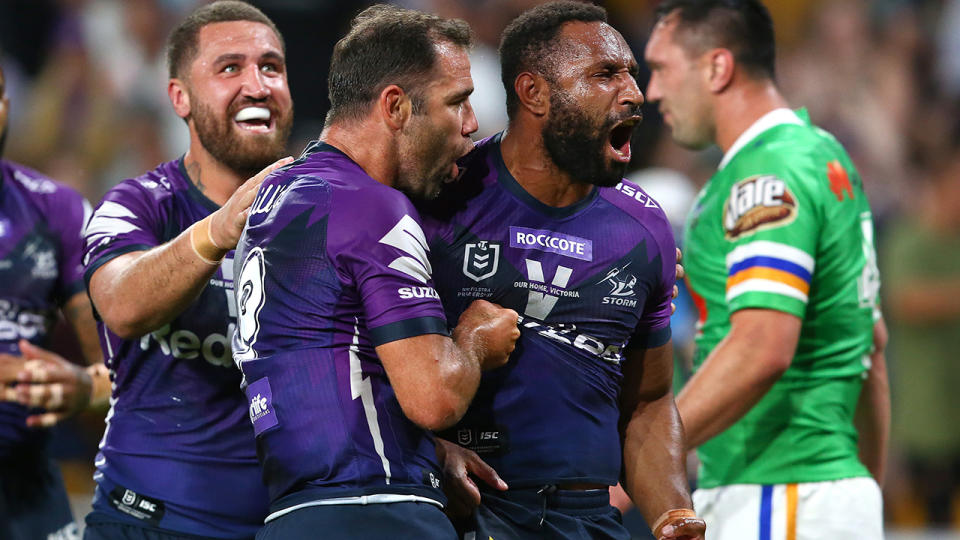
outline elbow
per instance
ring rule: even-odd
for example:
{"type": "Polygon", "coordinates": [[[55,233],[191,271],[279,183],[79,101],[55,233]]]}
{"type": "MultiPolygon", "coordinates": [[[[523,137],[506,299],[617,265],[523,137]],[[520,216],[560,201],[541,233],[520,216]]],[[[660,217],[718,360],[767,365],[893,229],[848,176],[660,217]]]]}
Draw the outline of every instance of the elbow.
{"type": "Polygon", "coordinates": [[[107,302],[104,309],[96,308],[103,322],[114,334],[123,339],[136,339],[148,333],[153,329],[149,323],[137,314],[135,310],[126,309],[118,303],[107,302]]]}
{"type": "Polygon", "coordinates": [[[457,423],[466,411],[466,405],[457,402],[449,397],[423,400],[423,403],[413,404],[403,408],[404,412],[410,420],[422,428],[432,431],[440,431],[451,427],[457,423]]]}
{"type": "Polygon", "coordinates": [[[792,355],[776,355],[769,358],[763,363],[764,367],[764,372],[765,378],[776,380],[780,378],[789,368],[792,362],[792,355]]]}

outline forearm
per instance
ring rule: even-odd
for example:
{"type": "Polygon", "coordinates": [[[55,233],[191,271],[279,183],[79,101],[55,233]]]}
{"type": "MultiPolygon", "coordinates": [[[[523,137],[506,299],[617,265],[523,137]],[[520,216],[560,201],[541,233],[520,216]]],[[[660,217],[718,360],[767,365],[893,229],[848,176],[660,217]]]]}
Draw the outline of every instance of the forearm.
{"type": "Polygon", "coordinates": [[[763,398],[790,365],[800,333],[800,319],[791,315],[770,310],[740,310],[733,315],[730,332],[714,349],[677,397],[677,406],[683,423],[687,448],[693,449],[732,426],[763,398]]]}
{"type": "Polygon", "coordinates": [[[104,364],[100,363],[89,366],[86,369],[87,374],[91,377],[91,384],[90,407],[99,407],[106,404],[111,396],[112,390],[111,382],[109,378],[109,372],[104,364]]]}
{"type": "Polygon", "coordinates": [[[882,321],[878,323],[878,329],[883,335],[882,343],[871,355],[871,366],[861,392],[857,407],[855,421],[859,436],[859,457],[877,481],[882,485],[885,478],[885,468],[890,427],[890,403],[888,379],[883,345],[885,341],[886,330],[882,321]]]}
{"type": "Polygon", "coordinates": [[[624,487],[643,515],[647,522],[651,524],[667,510],[682,508],[692,508],[685,471],[684,431],[672,392],[638,409],[627,422],[624,433],[624,487]]]}
{"type": "Polygon", "coordinates": [[[96,323],[92,311],[89,298],[85,292],[80,292],[71,297],[64,305],[62,310],[64,315],[72,327],[80,345],[83,356],[88,366],[93,366],[104,363],[97,332],[96,323]]]}
{"type": "Polygon", "coordinates": [[[477,390],[481,377],[481,366],[480,361],[481,355],[478,351],[478,344],[473,340],[461,335],[454,331],[453,339],[445,342],[445,349],[442,354],[446,361],[439,364],[436,391],[445,397],[453,413],[446,428],[457,422],[465,413],[477,390]]]}
{"type": "Polygon", "coordinates": [[[192,229],[188,229],[171,241],[146,251],[124,255],[106,264],[95,272],[90,282],[90,292],[93,302],[107,326],[121,337],[137,337],[161,327],[177,316],[192,302],[196,299],[218,267],[219,261],[227,251],[203,249],[199,254],[195,248],[197,241],[191,238],[192,229]]]}

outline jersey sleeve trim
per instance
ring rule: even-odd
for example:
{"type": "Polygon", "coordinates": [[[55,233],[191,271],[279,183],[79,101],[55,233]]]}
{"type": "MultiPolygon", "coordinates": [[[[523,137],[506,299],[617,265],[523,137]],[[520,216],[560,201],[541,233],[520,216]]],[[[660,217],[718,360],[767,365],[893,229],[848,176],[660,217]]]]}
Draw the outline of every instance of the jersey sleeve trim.
{"type": "Polygon", "coordinates": [[[773,293],[790,297],[806,304],[815,263],[814,259],[807,253],[790,245],[768,241],[755,241],[739,246],[730,252],[726,258],[728,277],[726,285],[726,299],[729,304],[740,295],[751,292],[773,293]]]}
{"type": "Polygon", "coordinates": [[[435,317],[419,317],[417,318],[404,320],[369,329],[371,341],[375,347],[394,341],[411,337],[428,334],[435,334],[448,335],[446,320],[435,317]]]}
{"type": "Polygon", "coordinates": [[[663,328],[647,333],[639,333],[634,335],[627,344],[626,350],[630,350],[639,348],[648,349],[663,346],[671,340],[672,336],[672,331],[669,325],[663,328]]]}

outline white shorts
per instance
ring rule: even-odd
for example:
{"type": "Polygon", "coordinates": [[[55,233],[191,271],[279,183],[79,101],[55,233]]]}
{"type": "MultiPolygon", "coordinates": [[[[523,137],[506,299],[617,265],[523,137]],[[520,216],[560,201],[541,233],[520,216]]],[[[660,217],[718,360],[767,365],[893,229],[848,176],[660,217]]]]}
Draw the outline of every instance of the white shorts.
{"type": "Polygon", "coordinates": [[[740,484],[696,490],[692,496],[696,513],[707,523],[706,540],[831,540],[838,539],[878,540],[883,538],[882,493],[873,478],[863,477],[821,482],[772,485],[740,484]]]}

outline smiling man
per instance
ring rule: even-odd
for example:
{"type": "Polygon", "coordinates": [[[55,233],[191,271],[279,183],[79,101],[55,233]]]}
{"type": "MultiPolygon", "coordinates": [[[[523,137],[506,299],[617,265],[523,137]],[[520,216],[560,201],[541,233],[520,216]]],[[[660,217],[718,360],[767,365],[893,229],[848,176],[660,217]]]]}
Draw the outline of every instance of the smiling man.
{"type": "Polygon", "coordinates": [[[464,525],[464,532],[482,538],[630,538],[609,502],[608,488],[621,480],[660,538],[700,538],[704,524],[694,516],[685,482],[682,432],[671,389],[672,353],[669,322],[677,256],[670,226],[659,205],[636,186],[622,179],[631,157],[630,141],[644,99],[634,78],[638,65],[623,37],[607,23],[604,9],[588,4],[563,0],[543,5],[521,15],[504,31],[500,51],[509,120],[508,131],[481,142],[461,163],[462,177],[423,212],[438,291],[451,320],[479,297],[521,312],[521,339],[508,366],[485,373],[476,396],[462,421],[441,435],[451,442],[442,443],[453,513],[466,511],[481,503],[464,525]],[[475,473],[491,485],[475,486],[465,474],[475,473]]]}
{"type": "Polygon", "coordinates": [[[265,173],[246,179],[282,155],[292,119],[292,105],[286,79],[283,40],[272,22],[258,10],[242,2],[218,2],[197,9],[173,31],[168,41],[169,97],[176,113],[185,120],[191,136],[186,155],[119,185],[106,194],[87,229],[85,263],[90,296],[99,314],[101,346],[113,381],[112,405],[97,462],[97,489],[85,539],[140,538],[252,538],[267,514],[267,494],[260,477],[247,408],[229,343],[236,316],[231,259],[252,199],[265,173]]]}

